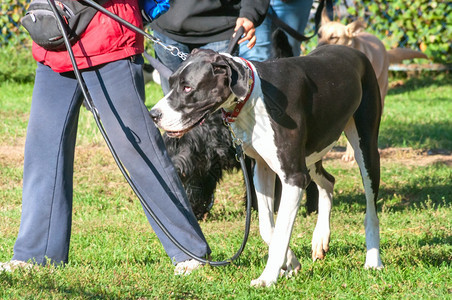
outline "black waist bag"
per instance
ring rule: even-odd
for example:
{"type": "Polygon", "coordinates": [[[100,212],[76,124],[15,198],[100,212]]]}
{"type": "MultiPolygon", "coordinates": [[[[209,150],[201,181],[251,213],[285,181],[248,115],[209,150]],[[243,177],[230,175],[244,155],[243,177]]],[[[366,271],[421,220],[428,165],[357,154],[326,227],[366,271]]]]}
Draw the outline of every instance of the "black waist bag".
{"type": "MultiPolygon", "coordinates": [[[[65,49],[64,40],[56,19],[54,14],[47,0],[32,0],[25,16],[21,19],[21,23],[29,33],[34,42],[45,49],[56,51],[65,49]]],[[[83,1],[73,0],[55,0],[55,5],[63,21],[66,24],[69,41],[73,44],[77,41],[86,28],[98,10],[90,6],[83,1]]],[[[94,1],[102,5],[109,0],[96,0],[94,1]]]]}

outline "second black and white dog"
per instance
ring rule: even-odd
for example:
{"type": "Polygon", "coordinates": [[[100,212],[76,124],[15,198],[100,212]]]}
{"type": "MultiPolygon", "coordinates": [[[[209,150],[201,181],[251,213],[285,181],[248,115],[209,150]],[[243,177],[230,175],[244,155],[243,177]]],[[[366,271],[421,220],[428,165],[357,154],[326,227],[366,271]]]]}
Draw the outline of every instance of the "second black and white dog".
{"type": "Polygon", "coordinates": [[[378,84],[372,67],[365,55],[351,48],[335,45],[320,47],[307,56],[252,63],[236,57],[207,50],[194,50],[189,57],[170,78],[171,91],[153,107],[150,113],[156,124],[172,137],[181,137],[186,132],[199,124],[217,110],[224,109],[235,133],[243,142],[245,153],[256,161],[254,183],[258,200],[260,234],[269,247],[268,261],[262,275],[250,283],[254,286],[270,286],[277,281],[281,270],[298,271],[300,264],[289,246],[293,226],[303,191],[312,179],[319,187],[319,200],[318,219],[312,240],[313,258],[322,257],[328,249],[330,234],[330,214],[332,203],[334,179],[322,166],[322,158],[333,146],[344,131],[355,151],[355,158],[360,168],[367,204],[365,222],[367,251],[365,268],[382,268],[379,247],[379,222],[376,211],[376,202],[379,188],[380,170],[379,155],[377,145],[381,106],[378,84]],[[282,196],[276,223],[273,216],[273,195],[276,174],[282,180],[282,196]]]}

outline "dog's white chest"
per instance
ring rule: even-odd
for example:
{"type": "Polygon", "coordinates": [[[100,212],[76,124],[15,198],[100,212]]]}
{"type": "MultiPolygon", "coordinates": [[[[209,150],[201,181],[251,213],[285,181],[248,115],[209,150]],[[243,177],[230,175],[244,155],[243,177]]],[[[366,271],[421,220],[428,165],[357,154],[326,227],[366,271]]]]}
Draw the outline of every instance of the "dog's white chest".
{"type": "Polygon", "coordinates": [[[239,117],[235,122],[231,124],[234,131],[238,138],[242,139],[244,146],[244,150],[247,155],[255,159],[262,158],[269,166],[272,170],[280,170],[281,166],[277,154],[277,147],[275,143],[275,134],[271,125],[270,118],[265,107],[260,89],[259,82],[256,82],[255,91],[247,104],[249,109],[242,110],[239,117]]]}

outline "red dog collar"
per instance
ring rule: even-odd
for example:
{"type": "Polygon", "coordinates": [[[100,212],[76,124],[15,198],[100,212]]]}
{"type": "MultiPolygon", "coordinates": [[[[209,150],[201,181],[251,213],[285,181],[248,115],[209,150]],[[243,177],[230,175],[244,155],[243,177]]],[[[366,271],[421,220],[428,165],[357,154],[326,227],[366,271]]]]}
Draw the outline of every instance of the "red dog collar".
{"type": "Polygon", "coordinates": [[[233,111],[232,112],[228,112],[226,111],[222,108],[223,119],[224,121],[229,123],[234,122],[241,110],[249,98],[253,90],[254,86],[254,72],[250,63],[246,59],[242,58],[240,58],[244,61],[251,72],[251,77],[249,80],[249,90],[247,95],[243,101],[238,101],[233,111]]]}

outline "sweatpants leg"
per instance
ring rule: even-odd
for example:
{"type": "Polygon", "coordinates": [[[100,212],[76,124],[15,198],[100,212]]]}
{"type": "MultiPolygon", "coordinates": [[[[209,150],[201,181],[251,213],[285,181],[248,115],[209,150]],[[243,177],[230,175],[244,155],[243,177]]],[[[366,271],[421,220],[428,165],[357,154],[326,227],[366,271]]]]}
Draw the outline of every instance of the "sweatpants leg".
{"type": "Polygon", "coordinates": [[[46,258],[50,258],[54,264],[67,263],[71,228],[72,195],[74,151],[78,121],[79,110],[81,103],[80,93],[77,88],[77,83],[74,79],[62,76],[42,64],[38,64],[36,75],[26,139],[24,158],[23,193],[21,222],[18,237],[15,244],[13,259],[25,261],[32,260],[38,264],[46,265],[46,258]]]}

